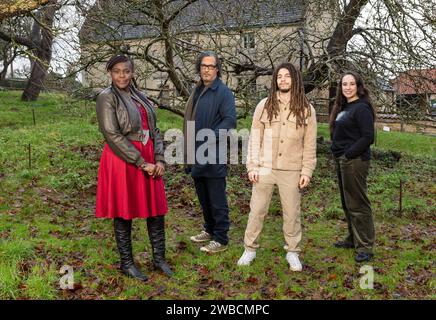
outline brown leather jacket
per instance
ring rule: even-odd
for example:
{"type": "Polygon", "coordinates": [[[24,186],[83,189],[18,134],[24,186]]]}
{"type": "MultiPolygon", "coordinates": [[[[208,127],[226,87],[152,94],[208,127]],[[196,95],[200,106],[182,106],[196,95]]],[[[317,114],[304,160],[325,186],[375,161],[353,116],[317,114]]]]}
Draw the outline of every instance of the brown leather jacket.
{"type": "Polygon", "coordinates": [[[130,88],[130,93],[122,90],[118,90],[115,86],[111,86],[102,91],[97,98],[96,110],[99,128],[112,151],[124,161],[140,166],[145,162],[140,153],[130,141],[142,141],[144,136],[142,130],[142,120],[135,104],[132,100],[131,95],[133,96],[143,104],[147,111],[149,131],[149,137],[153,140],[154,146],[155,161],[159,161],[164,162],[164,149],[162,137],[159,130],[156,126],[156,114],[149,100],[139,91],[132,86],[130,88]]]}

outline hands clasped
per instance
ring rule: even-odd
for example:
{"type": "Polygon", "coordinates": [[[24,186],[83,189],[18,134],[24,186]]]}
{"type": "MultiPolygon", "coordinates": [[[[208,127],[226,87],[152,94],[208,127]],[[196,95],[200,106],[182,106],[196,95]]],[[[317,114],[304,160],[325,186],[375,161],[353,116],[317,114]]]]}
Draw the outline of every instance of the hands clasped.
{"type": "Polygon", "coordinates": [[[165,167],[163,163],[158,161],[156,164],[148,163],[145,164],[141,166],[141,169],[145,172],[149,174],[147,175],[152,175],[153,177],[154,178],[163,176],[163,175],[165,171],[165,167]]]}

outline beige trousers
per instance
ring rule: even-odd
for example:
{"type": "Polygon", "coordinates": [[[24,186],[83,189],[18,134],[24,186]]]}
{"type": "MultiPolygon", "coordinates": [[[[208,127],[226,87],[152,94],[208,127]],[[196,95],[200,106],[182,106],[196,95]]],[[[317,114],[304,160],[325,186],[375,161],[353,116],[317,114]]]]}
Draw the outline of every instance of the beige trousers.
{"type": "Polygon", "coordinates": [[[244,239],[244,245],[247,250],[254,251],[259,247],[259,237],[263,227],[264,220],[268,212],[274,186],[278,185],[283,214],[283,231],[286,244],[283,248],[289,252],[300,252],[299,244],[302,234],[301,230],[300,201],[301,198],[298,186],[300,175],[300,171],[294,171],[276,170],[268,168],[261,168],[259,175],[259,182],[253,184],[252,193],[250,204],[250,211],[244,239]]]}

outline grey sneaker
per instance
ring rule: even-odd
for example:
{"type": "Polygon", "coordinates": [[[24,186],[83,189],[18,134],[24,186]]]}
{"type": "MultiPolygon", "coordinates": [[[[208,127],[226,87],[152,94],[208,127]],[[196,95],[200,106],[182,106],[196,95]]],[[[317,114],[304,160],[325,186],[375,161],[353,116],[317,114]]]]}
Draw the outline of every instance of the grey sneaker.
{"type": "Polygon", "coordinates": [[[200,251],[212,253],[216,253],[219,252],[224,251],[227,249],[227,245],[223,245],[218,242],[212,240],[209,244],[205,246],[200,248],[200,251]]]}
{"type": "Polygon", "coordinates": [[[212,235],[206,232],[207,231],[202,231],[200,234],[193,236],[190,237],[190,240],[194,242],[200,243],[201,242],[206,242],[212,240],[212,235]]]}

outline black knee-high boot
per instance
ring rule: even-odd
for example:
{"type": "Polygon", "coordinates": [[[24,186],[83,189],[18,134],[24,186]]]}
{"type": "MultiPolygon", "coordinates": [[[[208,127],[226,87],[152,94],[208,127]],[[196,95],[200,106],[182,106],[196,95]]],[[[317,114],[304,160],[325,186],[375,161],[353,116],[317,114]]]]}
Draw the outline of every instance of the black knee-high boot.
{"type": "Polygon", "coordinates": [[[138,279],[142,281],[147,281],[148,277],[140,272],[139,269],[135,266],[132,251],[131,235],[132,221],[119,218],[114,218],[114,228],[116,241],[120,256],[121,262],[121,271],[126,275],[138,279]]]}
{"type": "Polygon", "coordinates": [[[150,242],[152,247],[153,255],[153,263],[155,268],[160,270],[170,277],[173,275],[173,272],[168,264],[165,259],[165,229],[164,216],[153,217],[147,218],[147,225],[150,242]]]}

